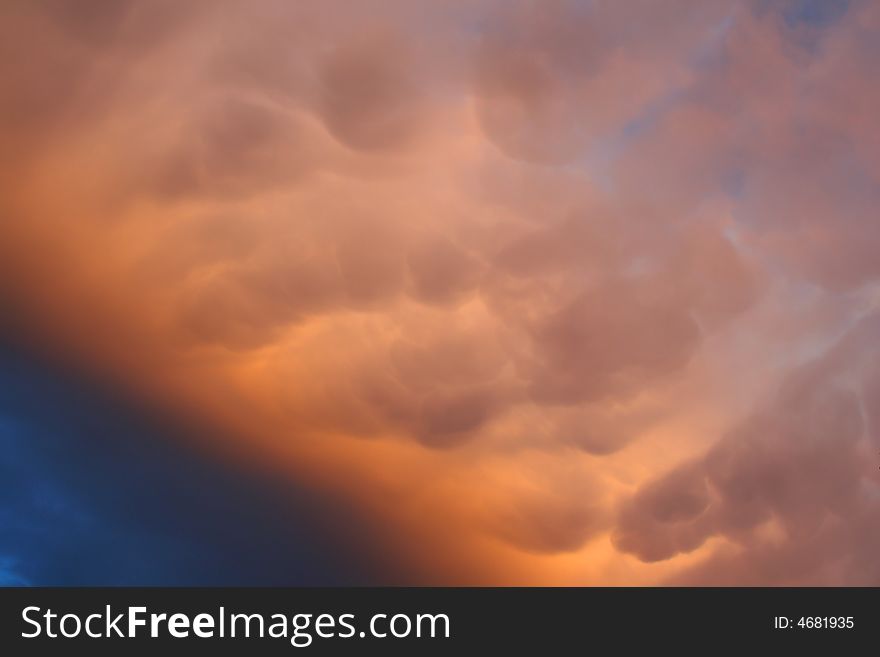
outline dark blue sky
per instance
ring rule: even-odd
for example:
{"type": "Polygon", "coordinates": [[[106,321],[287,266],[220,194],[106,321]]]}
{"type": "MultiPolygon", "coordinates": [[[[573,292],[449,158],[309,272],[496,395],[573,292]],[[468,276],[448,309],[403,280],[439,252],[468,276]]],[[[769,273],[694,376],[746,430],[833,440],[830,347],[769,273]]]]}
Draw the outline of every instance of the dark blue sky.
{"type": "Polygon", "coordinates": [[[338,527],[356,527],[355,520],[283,482],[264,482],[187,447],[187,440],[177,430],[79,376],[57,369],[8,346],[0,346],[0,585],[128,585],[199,584],[208,585],[361,584],[374,580],[361,547],[340,551],[338,544],[357,544],[343,538],[338,527]]]}

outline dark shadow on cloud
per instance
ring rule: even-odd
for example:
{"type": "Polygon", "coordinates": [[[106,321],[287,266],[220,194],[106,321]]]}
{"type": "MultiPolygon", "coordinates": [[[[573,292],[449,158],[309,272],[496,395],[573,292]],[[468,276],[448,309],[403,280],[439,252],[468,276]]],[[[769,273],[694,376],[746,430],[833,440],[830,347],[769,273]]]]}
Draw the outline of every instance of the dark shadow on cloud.
{"type": "Polygon", "coordinates": [[[288,484],[240,471],[185,446],[179,430],[86,381],[23,355],[7,345],[0,348],[0,585],[341,585],[388,581],[389,573],[379,575],[363,547],[369,533],[359,528],[360,547],[342,549],[340,545],[355,545],[334,528],[359,524],[324,499],[320,502],[288,484]]]}

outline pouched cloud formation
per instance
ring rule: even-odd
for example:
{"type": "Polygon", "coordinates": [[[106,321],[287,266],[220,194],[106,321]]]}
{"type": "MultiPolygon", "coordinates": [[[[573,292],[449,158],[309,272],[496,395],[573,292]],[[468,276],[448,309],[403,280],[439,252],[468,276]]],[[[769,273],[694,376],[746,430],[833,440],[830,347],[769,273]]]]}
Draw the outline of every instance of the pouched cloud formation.
{"type": "Polygon", "coordinates": [[[698,580],[786,584],[802,582],[857,585],[876,580],[878,573],[873,553],[876,546],[878,511],[874,456],[880,447],[876,401],[880,371],[877,349],[880,316],[873,314],[848,331],[834,346],[787,377],[777,394],[711,447],[702,458],[684,464],[641,489],[626,505],[615,537],[617,546],[646,560],[661,560],[695,549],[712,536],[725,536],[741,547],[737,558],[719,556],[700,567],[698,580]],[[711,565],[732,561],[714,570],[711,565]]]}
{"type": "Polygon", "coordinates": [[[142,397],[223,430],[198,447],[243,458],[313,489],[349,499],[416,581],[484,583],[629,583],[747,581],[758,583],[878,583],[868,556],[880,548],[876,456],[877,372],[871,316],[877,304],[880,93],[874,83],[880,13],[875,3],[851,1],[820,12],[812,2],[403,2],[149,2],[129,0],[74,11],[64,2],[11,2],[2,8],[2,225],[0,294],[11,329],[142,397]]]}

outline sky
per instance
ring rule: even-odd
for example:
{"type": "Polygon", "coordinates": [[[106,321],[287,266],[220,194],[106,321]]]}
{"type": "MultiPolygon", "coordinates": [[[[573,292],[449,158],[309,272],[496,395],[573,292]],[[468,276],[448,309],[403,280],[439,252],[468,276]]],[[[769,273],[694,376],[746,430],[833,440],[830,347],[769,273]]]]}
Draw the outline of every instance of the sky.
{"type": "Polygon", "coordinates": [[[103,584],[786,585],[880,585],[880,188],[880,4],[866,0],[591,1],[411,0],[104,1],[10,0],[0,11],[0,585],[103,584]]]}

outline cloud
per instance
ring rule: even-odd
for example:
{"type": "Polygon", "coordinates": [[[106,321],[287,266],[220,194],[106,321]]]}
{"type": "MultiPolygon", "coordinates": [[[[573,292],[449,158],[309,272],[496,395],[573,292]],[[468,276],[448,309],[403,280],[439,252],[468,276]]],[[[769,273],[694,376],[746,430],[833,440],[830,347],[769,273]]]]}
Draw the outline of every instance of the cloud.
{"type": "MultiPolygon", "coordinates": [[[[809,509],[831,505],[860,515],[865,494],[843,484],[862,480],[860,431],[877,413],[877,375],[861,372],[859,396],[829,382],[803,383],[810,392],[770,394],[781,380],[798,381],[808,356],[841,373],[855,366],[827,345],[876,304],[878,152],[874,125],[877,9],[857,1],[824,19],[786,3],[518,2],[279,2],[177,3],[132,1],[73,14],[61,3],[12,3],[3,8],[0,129],[7,147],[0,156],[0,292],[6,329],[164,410],[225,429],[223,439],[199,448],[250,460],[322,495],[342,496],[372,523],[401,561],[440,581],[654,583],[687,572],[711,581],[714,555],[745,563],[764,554],[753,535],[812,534],[809,509]],[[795,437],[824,423],[841,433],[804,451],[795,437]],[[817,477],[826,466],[830,484],[806,490],[788,462],[817,477]],[[425,545],[442,546],[442,557],[425,554],[425,545]]],[[[873,536],[867,531],[817,546],[856,558],[873,536]]],[[[813,576],[814,561],[791,580],[813,576]]]]}
{"type": "MultiPolygon", "coordinates": [[[[877,474],[869,456],[876,452],[880,439],[871,397],[880,368],[876,348],[880,319],[876,314],[862,320],[830,350],[789,375],[774,398],[722,438],[703,457],[683,465],[641,488],[623,507],[613,537],[618,548],[649,561],[668,559],[679,553],[693,551],[712,537],[721,537],[740,547],[742,564],[734,563],[736,575],[750,582],[790,583],[799,581],[865,583],[875,581],[878,573],[871,554],[878,546],[872,527],[880,509],[877,474]],[[770,561],[787,565],[773,574],[765,566],[770,561]],[[825,564],[835,564],[830,576],[825,564]]],[[[719,566],[730,561],[722,556],[695,569],[701,579],[732,582],[734,575],[719,566]]],[[[694,581],[693,575],[684,574],[685,581],[694,581]]]]}
{"type": "MultiPolygon", "coordinates": [[[[151,416],[146,408],[98,385],[39,359],[24,357],[4,344],[0,352],[0,474],[1,526],[0,586],[61,585],[213,585],[239,583],[330,584],[355,581],[374,582],[380,562],[371,563],[367,536],[359,530],[360,547],[355,555],[334,532],[348,522],[342,507],[331,509],[326,498],[316,498],[281,478],[252,474],[197,451],[181,439],[184,426],[170,419],[151,416]]],[[[188,425],[185,432],[190,438],[200,430],[188,425]]],[[[382,582],[392,575],[383,567],[382,582]]]]}

